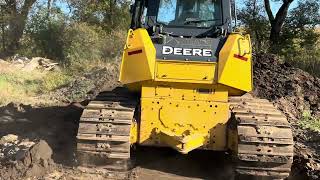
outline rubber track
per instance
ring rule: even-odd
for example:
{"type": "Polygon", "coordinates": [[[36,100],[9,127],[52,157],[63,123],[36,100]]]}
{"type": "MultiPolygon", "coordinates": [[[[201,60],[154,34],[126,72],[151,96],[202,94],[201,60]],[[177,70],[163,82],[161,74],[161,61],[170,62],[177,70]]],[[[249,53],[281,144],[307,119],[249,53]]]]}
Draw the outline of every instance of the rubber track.
{"type": "Polygon", "coordinates": [[[80,120],[77,138],[77,149],[78,159],[81,166],[94,167],[101,167],[110,170],[127,170],[130,159],[130,131],[132,120],[133,120],[135,107],[137,103],[132,97],[121,88],[116,90],[107,92],[103,92],[98,95],[95,100],[91,101],[84,110],[80,120]]]}
{"type": "Polygon", "coordinates": [[[250,98],[232,97],[229,100],[232,120],[236,122],[236,126],[238,134],[238,141],[237,158],[238,162],[236,168],[236,172],[241,175],[264,177],[270,177],[267,179],[283,179],[289,176],[293,159],[293,155],[294,145],[291,127],[286,118],[274,105],[267,100],[250,98]]]}

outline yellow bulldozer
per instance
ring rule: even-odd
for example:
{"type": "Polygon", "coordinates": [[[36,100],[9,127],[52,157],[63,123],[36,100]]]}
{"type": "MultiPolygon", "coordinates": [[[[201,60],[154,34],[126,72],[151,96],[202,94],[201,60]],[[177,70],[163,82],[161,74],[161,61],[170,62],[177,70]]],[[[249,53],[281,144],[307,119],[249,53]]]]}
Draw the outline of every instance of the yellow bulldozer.
{"type": "Polygon", "coordinates": [[[285,116],[268,100],[258,99],[246,94],[253,89],[252,49],[249,35],[233,31],[232,4],[229,0],[136,0],[131,8],[132,18],[131,28],[128,33],[122,59],[119,81],[124,85],[109,92],[101,92],[96,98],[87,105],[81,117],[77,137],[77,150],[80,157],[94,163],[114,167],[120,166],[126,162],[130,161],[130,149],[132,145],[170,147],[185,155],[195,149],[211,151],[229,151],[235,159],[235,170],[238,175],[251,176],[274,179],[288,178],[293,160],[293,138],[291,128],[285,116]]]}

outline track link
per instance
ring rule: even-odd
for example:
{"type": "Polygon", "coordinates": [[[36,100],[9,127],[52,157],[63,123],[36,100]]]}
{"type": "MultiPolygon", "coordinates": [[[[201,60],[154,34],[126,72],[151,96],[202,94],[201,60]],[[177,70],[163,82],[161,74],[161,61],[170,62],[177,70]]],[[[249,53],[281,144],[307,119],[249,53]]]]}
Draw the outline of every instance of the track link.
{"type": "Polygon", "coordinates": [[[137,102],[134,97],[129,94],[124,88],[118,88],[112,91],[100,93],[97,97],[86,106],[80,119],[79,127],[77,137],[77,152],[79,164],[82,166],[93,167],[98,167],[114,171],[123,171],[128,169],[130,165],[130,131],[135,109],[137,102]]]}
{"type": "Polygon", "coordinates": [[[236,126],[237,134],[237,145],[236,154],[237,160],[236,171],[239,176],[260,177],[263,179],[283,179],[289,176],[293,159],[293,155],[294,145],[291,127],[285,116],[271,103],[267,100],[261,99],[257,99],[250,97],[242,98],[244,97],[231,97],[229,100],[232,120],[236,126]]]}

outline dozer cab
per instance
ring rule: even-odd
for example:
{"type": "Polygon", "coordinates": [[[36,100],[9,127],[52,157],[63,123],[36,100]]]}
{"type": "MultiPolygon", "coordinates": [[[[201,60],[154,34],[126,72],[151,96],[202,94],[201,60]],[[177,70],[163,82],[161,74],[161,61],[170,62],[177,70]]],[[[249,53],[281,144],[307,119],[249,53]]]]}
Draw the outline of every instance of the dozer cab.
{"type": "Polygon", "coordinates": [[[107,92],[101,92],[85,109],[81,117],[77,138],[77,152],[87,162],[92,161],[96,164],[107,164],[106,167],[117,167],[121,164],[130,160],[130,147],[135,144],[142,146],[161,146],[170,147],[185,155],[195,149],[211,151],[229,151],[235,159],[235,171],[240,175],[282,179],[288,177],[293,159],[293,140],[291,128],[285,116],[267,100],[255,98],[246,94],[253,89],[252,49],[249,35],[233,31],[232,6],[230,0],[136,0],[131,8],[132,18],[131,28],[128,33],[123,55],[119,79],[123,86],[107,92]]]}

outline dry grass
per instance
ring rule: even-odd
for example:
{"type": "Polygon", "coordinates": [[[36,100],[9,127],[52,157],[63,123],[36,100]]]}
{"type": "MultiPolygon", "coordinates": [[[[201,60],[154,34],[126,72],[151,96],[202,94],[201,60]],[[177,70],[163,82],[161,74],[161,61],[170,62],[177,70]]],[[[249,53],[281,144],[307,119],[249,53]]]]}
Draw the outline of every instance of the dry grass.
{"type": "MultiPolygon", "coordinates": [[[[66,85],[73,81],[74,81],[75,77],[79,78],[85,75],[103,67],[110,69],[114,68],[114,63],[119,63],[119,58],[111,58],[108,62],[101,60],[84,61],[81,63],[79,63],[79,68],[82,68],[82,71],[81,71],[73,66],[66,69],[54,71],[44,71],[39,69],[35,69],[31,71],[25,71],[19,66],[9,63],[0,60],[0,106],[6,105],[11,102],[18,103],[37,105],[46,105],[59,103],[61,102],[55,101],[54,103],[52,99],[62,99],[51,96],[55,96],[53,92],[61,87],[66,85]]],[[[79,89],[77,90],[87,92],[86,87],[84,86],[82,87],[74,87],[79,89]]],[[[119,73],[113,72],[117,74],[119,73]]]]}
{"type": "Polygon", "coordinates": [[[18,68],[10,66],[3,68],[5,66],[0,66],[0,83],[0,105],[5,105],[11,102],[29,104],[36,104],[40,103],[41,104],[46,103],[47,100],[44,98],[39,99],[38,97],[49,92],[54,89],[62,85],[67,83],[71,78],[70,76],[66,75],[62,72],[43,72],[36,70],[29,72],[25,72],[18,68]]]}

